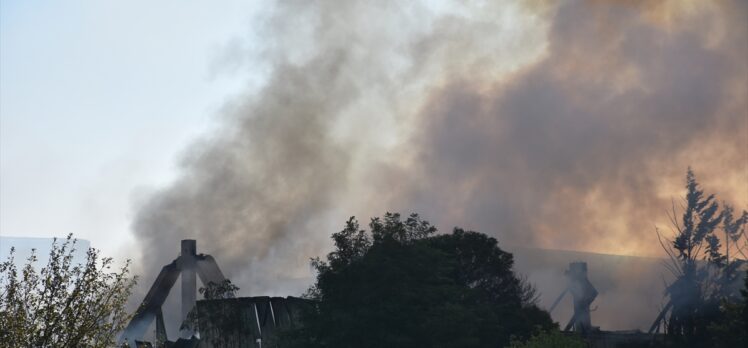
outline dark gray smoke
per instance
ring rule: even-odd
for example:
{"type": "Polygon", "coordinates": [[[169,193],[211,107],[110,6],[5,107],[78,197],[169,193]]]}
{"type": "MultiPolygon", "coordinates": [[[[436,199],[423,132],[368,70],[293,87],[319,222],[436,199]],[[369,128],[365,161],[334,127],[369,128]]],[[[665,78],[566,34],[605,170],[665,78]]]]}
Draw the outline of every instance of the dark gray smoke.
{"type": "MultiPolygon", "coordinates": [[[[141,288],[136,300],[140,300],[161,267],[177,256],[179,240],[188,238],[197,239],[198,252],[213,254],[223,271],[247,295],[297,295],[310,285],[309,258],[326,252],[330,234],[352,213],[345,202],[372,200],[376,197],[349,197],[350,182],[361,176],[355,168],[378,159],[367,146],[393,137],[384,126],[393,119],[390,100],[398,96],[395,72],[405,70],[392,48],[402,31],[387,14],[391,9],[381,7],[378,17],[355,2],[337,3],[281,2],[265,17],[258,19],[260,36],[268,42],[259,57],[271,70],[269,79],[260,91],[227,104],[223,124],[216,133],[208,135],[187,150],[182,160],[182,175],[175,183],[151,196],[138,210],[133,227],[142,253],[140,262],[141,288]],[[379,129],[384,136],[375,135],[379,129]]],[[[175,296],[171,296],[166,314],[172,328],[178,323],[175,296]]],[[[241,65],[248,59],[240,54],[223,59],[241,65]]],[[[393,7],[395,14],[402,11],[393,7]]],[[[241,47],[234,52],[246,51],[241,47]]]]}
{"type": "Polygon", "coordinates": [[[686,167],[692,165],[705,188],[741,208],[748,207],[748,75],[748,11],[743,2],[597,2],[567,1],[558,6],[513,7],[503,2],[448,3],[427,6],[396,1],[291,1],[278,3],[255,27],[266,46],[253,60],[238,54],[232,58],[241,68],[256,69],[252,61],[261,60],[270,70],[266,86],[227,105],[224,125],[185,152],[180,180],[152,196],[139,210],[133,226],[142,250],[143,284],[150,285],[155,270],[176,256],[180,238],[198,239],[198,250],[214,255],[226,274],[248,295],[297,293],[307,285],[293,280],[309,278],[308,258],[326,253],[329,236],[352,214],[364,220],[386,211],[418,212],[446,231],[456,224],[497,236],[501,243],[629,254],[659,254],[653,225],[666,223],[665,211],[672,197],[680,195],[686,167]]]}
{"type": "Polygon", "coordinates": [[[692,165],[707,189],[742,207],[748,206],[748,106],[746,99],[748,65],[746,11],[742,4],[723,4],[714,8],[677,9],[677,2],[652,8],[621,3],[588,2],[566,2],[551,14],[547,52],[540,61],[512,75],[486,83],[464,75],[449,76],[443,86],[430,93],[417,118],[422,126],[411,144],[418,151],[413,166],[420,175],[408,189],[408,195],[396,197],[403,207],[416,207],[427,216],[439,218],[449,212],[449,223],[466,225],[482,231],[497,233],[503,241],[549,247],[620,253],[650,254],[659,252],[652,226],[662,224],[671,198],[680,195],[687,166],[692,165]]]}

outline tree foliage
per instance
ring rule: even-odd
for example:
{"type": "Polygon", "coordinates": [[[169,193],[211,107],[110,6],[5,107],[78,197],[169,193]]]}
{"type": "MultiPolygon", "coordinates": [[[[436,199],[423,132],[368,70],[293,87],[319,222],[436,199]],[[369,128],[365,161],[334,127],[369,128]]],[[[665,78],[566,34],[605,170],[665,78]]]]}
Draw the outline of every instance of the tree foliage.
{"type": "Polygon", "coordinates": [[[579,337],[571,335],[566,335],[557,330],[547,330],[534,335],[524,342],[518,339],[514,338],[507,348],[585,348],[589,346],[586,341],[579,337]]]}
{"type": "Polygon", "coordinates": [[[686,194],[682,208],[683,212],[680,221],[676,217],[676,208],[674,203],[670,215],[674,237],[667,242],[660,241],[671,260],[666,264],[675,277],[675,281],[667,287],[666,292],[672,307],[666,326],[666,331],[670,336],[682,338],[682,342],[687,342],[699,345],[709,340],[708,326],[719,319],[727,305],[739,297],[738,287],[739,267],[745,262],[729,255],[737,253],[745,257],[746,243],[744,229],[748,219],[748,213],[744,211],[739,217],[735,217],[734,209],[725,203],[721,211],[714,195],[706,195],[698,183],[692,170],[689,167],[686,177],[686,194]]]}
{"type": "Polygon", "coordinates": [[[204,299],[209,300],[220,299],[235,298],[235,292],[239,290],[240,288],[232,283],[229,279],[225,279],[218,283],[210,281],[205,287],[200,287],[198,291],[202,295],[204,299]]]}
{"type": "Polygon", "coordinates": [[[75,264],[73,258],[76,241],[70,234],[62,244],[55,241],[50,252],[47,264],[38,272],[36,268],[37,257],[34,251],[20,271],[15,264],[13,248],[8,259],[0,264],[0,341],[3,347],[110,347],[115,345],[117,332],[121,331],[130,318],[125,311],[125,305],[136,279],[129,277],[129,260],[122,268],[113,270],[113,259],[101,256],[98,250],[91,248],[87,250],[86,259],[82,264],[75,264]]]}
{"type": "MultiPolygon", "coordinates": [[[[182,323],[180,329],[188,329],[196,332],[213,330],[220,327],[224,335],[210,335],[212,338],[209,343],[215,347],[225,347],[234,346],[238,342],[234,342],[237,334],[241,332],[242,313],[240,309],[229,306],[217,305],[216,307],[207,307],[215,310],[199,314],[197,306],[192,309],[182,323]],[[203,327],[200,326],[201,318],[203,321],[203,327]]],[[[240,288],[234,284],[229,279],[225,279],[219,283],[211,282],[204,286],[199,288],[198,292],[202,295],[204,300],[214,300],[231,299],[235,298],[235,294],[240,288]]]]}
{"type": "Polygon", "coordinates": [[[527,338],[538,328],[548,329],[554,326],[548,314],[536,307],[534,289],[516,276],[512,269],[513,261],[512,255],[500,249],[496,240],[480,233],[455,229],[452,234],[434,235],[437,229],[414,214],[402,220],[400,215],[388,213],[382,218],[373,218],[369,224],[370,232],[362,230],[354,217],[350,219],[343,230],[332,235],[336,249],[328,255],[326,260],[315,259],[312,263],[318,272],[317,281],[307,295],[318,304],[302,315],[302,325],[286,333],[281,341],[285,346],[326,347],[494,347],[507,345],[512,335],[527,338]]]}
{"type": "Polygon", "coordinates": [[[742,301],[735,301],[723,300],[721,304],[721,310],[722,316],[710,324],[708,328],[709,334],[712,343],[714,347],[744,347],[748,346],[748,271],[746,271],[744,281],[744,287],[740,292],[742,296],[742,301]]]}

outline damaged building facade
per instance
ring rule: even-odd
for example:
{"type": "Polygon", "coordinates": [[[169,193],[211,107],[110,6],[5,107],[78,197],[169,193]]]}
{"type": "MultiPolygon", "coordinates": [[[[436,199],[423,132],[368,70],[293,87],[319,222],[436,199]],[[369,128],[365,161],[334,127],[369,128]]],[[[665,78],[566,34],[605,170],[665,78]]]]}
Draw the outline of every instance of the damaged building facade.
{"type": "Polygon", "coordinates": [[[200,335],[200,348],[239,348],[276,347],[277,334],[283,330],[294,327],[298,322],[298,317],[305,306],[309,306],[312,304],[307,300],[295,297],[267,297],[263,296],[213,300],[202,300],[197,302],[197,324],[200,335]]]}
{"type": "Polygon", "coordinates": [[[221,294],[220,299],[197,300],[197,281],[198,277],[204,286],[225,283],[226,279],[212,255],[198,254],[196,240],[181,240],[181,254],[172,262],[164,266],[120,337],[120,344],[132,347],[198,348],[240,348],[273,347],[278,332],[294,326],[303,307],[312,305],[310,301],[296,297],[247,297],[237,298],[231,289],[221,294]],[[176,282],[181,277],[181,324],[179,330],[180,337],[174,341],[168,338],[162,307],[176,282]],[[155,342],[144,341],[144,335],[155,321],[155,342]]]}
{"type": "MultiPolygon", "coordinates": [[[[300,317],[305,310],[314,310],[314,302],[298,297],[270,297],[266,296],[236,297],[231,287],[218,296],[197,301],[197,279],[206,287],[227,281],[212,255],[198,254],[195,240],[182,240],[181,253],[173,262],[164,266],[120,338],[120,343],[133,347],[198,348],[248,348],[277,347],[278,335],[301,324],[300,317]],[[168,338],[162,307],[177,279],[181,277],[181,323],[169,323],[172,329],[179,325],[179,337],[174,340],[168,338]],[[146,342],[144,336],[155,325],[154,342],[146,342]]],[[[612,348],[620,346],[643,345],[663,341],[664,335],[659,331],[661,321],[670,306],[664,306],[647,333],[639,330],[605,331],[595,325],[594,314],[597,309],[595,302],[599,303],[598,290],[593,283],[597,284],[595,276],[598,272],[591,272],[592,282],[588,277],[588,262],[573,261],[568,263],[568,270],[561,272],[566,280],[564,288],[549,307],[549,313],[560,313],[569,320],[563,328],[566,333],[582,335],[591,347],[612,348]],[[571,298],[570,309],[564,302],[564,298],[571,298]],[[564,313],[570,313],[570,318],[566,317],[564,313]]]]}

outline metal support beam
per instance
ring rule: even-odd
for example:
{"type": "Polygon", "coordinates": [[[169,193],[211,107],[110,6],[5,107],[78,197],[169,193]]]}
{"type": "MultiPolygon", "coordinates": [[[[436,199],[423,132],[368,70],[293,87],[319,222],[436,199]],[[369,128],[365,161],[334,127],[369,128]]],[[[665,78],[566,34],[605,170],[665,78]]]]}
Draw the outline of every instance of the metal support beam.
{"type": "Polygon", "coordinates": [[[564,296],[565,296],[568,291],[568,288],[566,288],[559,296],[554,302],[548,311],[550,313],[554,312],[553,311],[560,302],[564,296]]]}
{"type": "Polygon", "coordinates": [[[567,331],[567,332],[573,328],[577,323],[576,316],[576,314],[574,314],[570,319],[565,327],[563,331],[567,331]]]}
{"type": "Polygon", "coordinates": [[[203,285],[206,286],[211,282],[217,284],[221,284],[226,279],[217,264],[215,260],[212,256],[208,255],[200,254],[202,255],[197,255],[196,260],[197,272],[203,285]]]}
{"type": "MultiPolygon", "coordinates": [[[[211,255],[196,254],[196,240],[182,240],[180,256],[168,265],[164,266],[138,309],[120,337],[120,343],[127,340],[132,347],[136,340],[141,340],[153,321],[157,320],[156,326],[157,333],[163,332],[165,338],[165,327],[161,308],[175,283],[177,279],[181,274],[181,293],[182,297],[181,306],[182,321],[186,320],[189,313],[196,306],[197,288],[197,274],[199,276],[203,285],[207,286],[210,281],[219,284],[226,279],[214,259],[211,255]]],[[[190,329],[180,331],[181,338],[190,338],[195,333],[190,329]]],[[[228,295],[233,298],[233,293],[228,295]]]]}
{"type": "Polygon", "coordinates": [[[659,314],[651,326],[648,332],[650,334],[656,333],[655,332],[655,330],[659,331],[660,323],[671,308],[672,307],[672,303],[673,302],[669,301],[659,314]]]}
{"type": "Polygon", "coordinates": [[[566,273],[569,283],[568,289],[573,298],[574,313],[566,329],[571,328],[575,331],[584,333],[589,332],[592,328],[590,310],[590,306],[598,294],[597,291],[587,278],[587,266],[586,262],[573,262],[569,264],[569,269],[566,273]]]}
{"type": "Polygon", "coordinates": [[[161,347],[161,345],[165,343],[168,339],[165,327],[162,310],[163,309],[159,308],[156,315],[156,342],[157,347],[161,347]]]}
{"type": "MultiPolygon", "coordinates": [[[[178,263],[181,274],[181,293],[182,297],[181,306],[181,318],[183,321],[187,319],[191,310],[195,307],[197,287],[196,280],[196,240],[181,240],[181,252],[178,263]]],[[[180,337],[188,339],[195,333],[191,328],[187,328],[180,331],[180,337]]]]}
{"type": "Polygon", "coordinates": [[[140,306],[121,336],[121,341],[127,339],[132,346],[135,339],[141,339],[160,310],[176,280],[179,276],[179,271],[177,265],[177,260],[163,267],[140,306]]]}

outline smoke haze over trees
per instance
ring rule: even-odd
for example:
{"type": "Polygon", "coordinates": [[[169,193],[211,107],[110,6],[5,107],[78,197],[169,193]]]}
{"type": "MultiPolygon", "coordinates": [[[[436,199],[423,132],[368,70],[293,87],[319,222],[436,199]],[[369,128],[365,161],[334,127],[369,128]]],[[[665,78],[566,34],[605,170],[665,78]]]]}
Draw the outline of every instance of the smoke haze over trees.
{"type": "Polygon", "coordinates": [[[667,288],[669,316],[663,326],[666,333],[680,345],[697,347],[706,346],[715,339],[727,340],[730,335],[723,332],[715,334],[709,327],[729,316],[729,308],[740,302],[744,273],[741,268],[745,263],[744,259],[729,258],[730,253],[739,255],[744,258],[748,241],[745,236],[744,228],[748,220],[748,212],[735,213],[734,208],[728,205],[720,206],[715,195],[705,193],[697,181],[693,172],[689,167],[686,177],[686,194],[682,202],[673,202],[671,218],[673,237],[661,244],[669,259],[665,264],[676,278],[667,288]],[[676,206],[682,209],[682,215],[679,219],[676,214],[676,206]]]}
{"type": "Polygon", "coordinates": [[[481,233],[456,229],[450,234],[434,235],[437,229],[414,214],[402,220],[400,215],[387,213],[383,218],[372,218],[368,232],[360,228],[357,220],[351,217],[342,231],[334,234],[335,248],[325,260],[316,259],[313,263],[318,272],[317,281],[308,293],[317,305],[302,313],[299,328],[285,333],[284,347],[502,347],[509,344],[511,336],[527,339],[534,331],[556,328],[547,313],[536,307],[534,289],[525,283],[514,273],[512,255],[500,249],[496,240],[481,233]]]}
{"type": "Polygon", "coordinates": [[[227,45],[223,69],[262,69],[268,73],[266,82],[227,103],[218,128],[186,150],[181,160],[182,175],[175,183],[155,193],[139,209],[132,226],[143,255],[138,263],[144,284],[153,279],[156,270],[176,257],[178,239],[197,238],[200,250],[215,255],[226,275],[249,294],[291,291],[290,279],[309,276],[308,257],[325,254],[331,248],[326,233],[349,215],[370,216],[388,209],[418,211],[446,231],[454,224],[493,235],[505,243],[615,253],[659,255],[651,226],[667,222],[664,208],[681,190],[679,177],[691,163],[707,188],[740,209],[748,205],[748,125],[746,92],[748,88],[748,9],[743,1],[586,2],[576,1],[521,6],[504,2],[445,2],[428,6],[423,3],[344,1],[280,1],[252,23],[253,36],[264,38],[261,44],[235,39],[227,45]]]}

